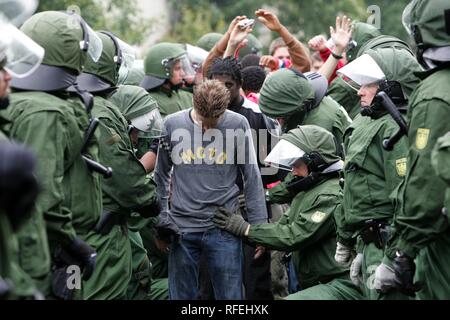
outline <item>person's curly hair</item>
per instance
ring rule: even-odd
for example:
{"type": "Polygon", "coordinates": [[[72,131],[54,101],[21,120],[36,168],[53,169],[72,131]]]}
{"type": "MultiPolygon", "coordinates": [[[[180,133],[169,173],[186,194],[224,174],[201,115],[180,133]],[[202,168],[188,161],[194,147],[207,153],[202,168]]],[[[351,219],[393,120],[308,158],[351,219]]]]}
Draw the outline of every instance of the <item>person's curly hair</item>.
{"type": "Polygon", "coordinates": [[[214,75],[227,75],[231,76],[233,80],[242,85],[243,80],[242,79],[241,66],[239,62],[235,58],[231,57],[227,57],[222,59],[219,58],[214,61],[209,68],[207,74],[207,79],[212,79],[214,75]]]}
{"type": "Polygon", "coordinates": [[[198,114],[205,118],[210,118],[216,119],[220,117],[226,110],[230,101],[230,95],[229,91],[221,81],[215,80],[206,80],[196,86],[194,91],[193,100],[194,108],[198,114]]]}

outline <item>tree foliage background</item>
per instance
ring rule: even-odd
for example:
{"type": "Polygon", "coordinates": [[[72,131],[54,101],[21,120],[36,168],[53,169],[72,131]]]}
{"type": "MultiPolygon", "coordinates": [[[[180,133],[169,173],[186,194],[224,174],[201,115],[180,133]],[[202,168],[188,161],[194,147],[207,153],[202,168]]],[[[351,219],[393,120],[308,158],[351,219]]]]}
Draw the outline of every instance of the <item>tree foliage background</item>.
{"type": "MultiPolygon", "coordinates": [[[[264,0],[166,0],[170,7],[169,14],[170,23],[165,35],[162,40],[195,44],[202,35],[209,32],[224,32],[232,19],[238,15],[246,15],[254,18],[254,12],[259,8],[267,8],[275,11],[284,25],[301,40],[305,41],[318,34],[329,34],[329,25],[333,25],[337,14],[341,15],[345,14],[355,20],[366,22],[372,14],[366,9],[371,5],[376,5],[380,7],[381,29],[383,33],[393,35],[408,41],[408,38],[401,22],[402,12],[409,0],[264,0]]],[[[74,4],[80,9],[80,13],[94,29],[106,29],[113,32],[126,41],[133,44],[143,43],[146,38],[152,31],[152,26],[157,22],[144,17],[137,7],[136,0],[41,0],[37,10],[65,10],[74,4]]],[[[262,41],[267,46],[276,35],[269,32],[261,24],[257,24],[253,31],[262,41]]]]}
{"type": "MultiPolygon", "coordinates": [[[[394,35],[404,40],[409,40],[403,28],[401,20],[403,10],[409,0],[295,0],[244,0],[240,1],[230,0],[169,0],[175,13],[172,18],[173,29],[169,34],[171,40],[183,42],[195,43],[202,34],[209,32],[224,32],[229,22],[237,15],[246,15],[250,18],[254,16],[254,12],[260,8],[267,8],[275,11],[283,24],[302,41],[306,41],[317,34],[329,34],[329,26],[334,26],[336,16],[345,14],[355,20],[366,22],[374,13],[367,10],[370,5],[377,5],[380,9],[380,15],[381,31],[386,34],[394,35]],[[208,18],[204,19],[198,18],[206,13],[208,18]]],[[[255,25],[255,33],[261,37],[265,30],[262,26],[255,25]]],[[[272,34],[270,40],[276,36],[272,34]]]]}
{"type": "Polygon", "coordinates": [[[135,0],[40,0],[37,11],[54,10],[61,11],[74,10],[82,16],[94,30],[107,30],[112,32],[122,39],[132,44],[140,44],[152,30],[152,26],[155,21],[150,20],[142,15],[139,11],[135,0]]]}

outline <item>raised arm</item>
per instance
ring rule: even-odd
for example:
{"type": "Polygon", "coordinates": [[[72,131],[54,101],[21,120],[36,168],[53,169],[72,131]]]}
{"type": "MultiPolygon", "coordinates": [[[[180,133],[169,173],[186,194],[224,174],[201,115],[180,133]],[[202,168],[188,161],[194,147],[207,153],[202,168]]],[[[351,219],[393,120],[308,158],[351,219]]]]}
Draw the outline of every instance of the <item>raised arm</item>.
{"type": "Polygon", "coordinates": [[[206,80],[207,76],[207,72],[210,66],[215,59],[223,57],[227,48],[230,36],[236,25],[240,21],[246,18],[246,16],[238,16],[232,20],[227,31],[223,36],[210,51],[208,56],[204,62],[202,68],[203,72],[203,76],[206,80]]]}
{"type": "Polygon", "coordinates": [[[278,33],[283,40],[285,42],[289,52],[293,66],[292,67],[302,72],[306,72],[310,71],[311,67],[311,60],[308,51],[304,45],[293,36],[285,26],[281,24],[277,16],[271,12],[267,10],[259,9],[255,13],[258,18],[258,20],[262,23],[270,30],[278,33]]]}
{"type": "Polygon", "coordinates": [[[336,20],[336,28],[330,27],[330,33],[335,45],[334,50],[329,57],[322,67],[317,71],[328,79],[332,76],[340,60],[350,41],[352,34],[353,29],[351,25],[351,20],[345,16],[341,17],[343,18],[337,17],[336,20]]]}

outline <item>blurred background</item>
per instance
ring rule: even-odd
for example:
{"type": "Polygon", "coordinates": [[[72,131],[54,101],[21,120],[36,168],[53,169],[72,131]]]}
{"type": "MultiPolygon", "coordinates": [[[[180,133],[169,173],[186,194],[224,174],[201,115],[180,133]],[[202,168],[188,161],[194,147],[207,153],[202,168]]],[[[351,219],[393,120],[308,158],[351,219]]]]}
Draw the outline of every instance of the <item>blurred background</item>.
{"type": "MultiPolygon", "coordinates": [[[[329,38],[329,26],[334,25],[336,15],[346,14],[352,19],[376,24],[384,34],[396,36],[405,41],[409,40],[402,25],[402,12],[409,0],[293,0],[244,0],[240,1],[232,0],[40,0],[38,11],[51,10],[73,10],[81,14],[95,30],[109,30],[129,43],[134,45],[141,53],[154,43],[164,41],[196,44],[197,40],[204,34],[210,32],[216,32],[223,33],[232,19],[238,15],[246,15],[250,18],[254,17],[254,11],[260,8],[273,10],[278,16],[283,24],[302,41],[306,42],[315,35],[322,34],[329,38]]],[[[274,36],[258,22],[254,28],[254,33],[267,48],[274,36]]]]}

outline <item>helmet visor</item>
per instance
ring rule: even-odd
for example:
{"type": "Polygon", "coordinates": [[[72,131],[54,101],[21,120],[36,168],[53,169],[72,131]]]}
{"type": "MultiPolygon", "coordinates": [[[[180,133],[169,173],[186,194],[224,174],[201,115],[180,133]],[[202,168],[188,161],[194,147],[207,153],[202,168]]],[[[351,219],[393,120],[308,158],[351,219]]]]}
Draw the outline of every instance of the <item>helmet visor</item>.
{"type": "Polygon", "coordinates": [[[70,12],[65,12],[70,15],[74,19],[73,24],[79,23],[83,31],[83,39],[80,43],[80,49],[87,52],[90,57],[94,62],[98,62],[101,56],[103,48],[103,44],[100,38],[81,16],[73,12],[69,11],[70,12]]]}
{"type": "Polygon", "coordinates": [[[190,61],[193,68],[196,72],[201,68],[203,63],[206,59],[209,53],[205,50],[199,47],[196,47],[186,43],[186,47],[187,55],[190,61]]]}
{"type": "Polygon", "coordinates": [[[6,23],[0,19],[0,50],[4,51],[0,55],[3,56],[2,60],[6,57],[6,62],[5,69],[14,77],[21,78],[26,77],[35,71],[42,61],[45,53],[44,49],[10,23],[6,23]]]}
{"type": "MultiPolygon", "coordinates": [[[[180,80],[180,82],[184,80],[190,83],[194,82],[196,73],[194,69],[191,64],[191,63],[186,54],[184,54],[178,58],[174,59],[170,62],[170,66],[172,73],[172,77],[177,80],[176,81],[180,80]]],[[[172,83],[175,85],[180,84],[180,83],[172,83]]]]}
{"type": "Polygon", "coordinates": [[[143,115],[138,117],[131,120],[131,124],[140,131],[139,137],[144,138],[156,138],[161,136],[163,125],[163,120],[159,110],[156,108],[151,111],[143,115]]]}
{"type": "Polygon", "coordinates": [[[411,20],[412,22],[411,16],[413,5],[413,1],[411,1],[405,8],[402,15],[402,22],[405,29],[411,37],[412,35],[413,37],[412,25],[411,20]]]}
{"type": "Polygon", "coordinates": [[[120,47],[121,55],[121,63],[119,71],[119,83],[122,83],[128,76],[128,75],[133,67],[136,57],[136,50],[126,43],[116,37],[117,42],[120,47]]]}
{"type": "Polygon", "coordinates": [[[306,153],[296,146],[289,142],[285,140],[281,140],[273,149],[263,162],[268,165],[280,169],[284,170],[291,171],[295,163],[306,153]]]}
{"type": "Polygon", "coordinates": [[[38,0],[0,0],[0,15],[3,15],[4,18],[15,26],[19,26],[34,13],[38,5],[38,0]]]}
{"type": "Polygon", "coordinates": [[[337,71],[344,81],[347,84],[355,90],[359,90],[363,86],[379,82],[386,77],[384,73],[372,57],[367,54],[365,54],[355,60],[337,71]]]}
{"type": "Polygon", "coordinates": [[[283,129],[281,123],[277,120],[267,116],[263,117],[265,118],[266,126],[268,130],[271,135],[272,136],[278,139],[280,138],[283,133],[283,129]]]}

